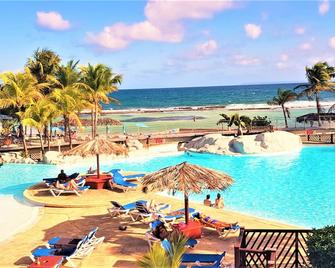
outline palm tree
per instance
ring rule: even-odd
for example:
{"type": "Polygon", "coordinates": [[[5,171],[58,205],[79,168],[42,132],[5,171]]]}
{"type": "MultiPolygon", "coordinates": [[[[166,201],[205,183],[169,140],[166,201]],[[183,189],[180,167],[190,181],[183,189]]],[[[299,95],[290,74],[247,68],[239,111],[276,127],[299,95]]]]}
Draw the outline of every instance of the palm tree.
{"type": "Polygon", "coordinates": [[[54,105],[47,97],[43,97],[43,98],[34,102],[23,112],[19,112],[20,116],[22,119],[22,124],[25,125],[36,128],[38,132],[39,136],[42,155],[43,157],[45,154],[44,145],[42,140],[42,136],[45,125],[49,122],[50,118],[54,115],[54,111],[55,109],[54,105]]]}
{"type": "Polygon", "coordinates": [[[88,100],[85,98],[83,89],[85,89],[86,85],[79,82],[80,75],[76,68],[78,62],[70,61],[65,66],[61,66],[57,74],[55,84],[56,89],[51,93],[51,98],[54,102],[58,110],[64,119],[64,129],[65,135],[68,134],[70,146],[72,149],[72,142],[71,127],[70,122],[77,122],[77,125],[81,125],[79,117],[79,112],[83,109],[91,106],[88,100]]]}
{"type": "Polygon", "coordinates": [[[325,91],[335,91],[335,83],[330,80],[335,77],[335,67],[329,66],[327,62],[319,62],[310,68],[306,66],[306,71],[307,83],[305,84],[298,85],[295,89],[299,88],[303,88],[303,91],[298,96],[306,96],[311,99],[311,98],[315,97],[316,103],[317,112],[319,119],[319,125],[321,125],[319,114],[321,113],[320,98],[320,92],[325,91]]]}
{"type": "Polygon", "coordinates": [[[82,67],[81,70],[82,78],[81,82],[85,84],[87,92],[94,106],[91,110],[92,120],[92,137],[95,137],[97,133],[97,126],[98,114],[101,109],[100,102],[107,103],[114,102],[118,101],[112,98],[108,94],[117,90],[122,81],[122,76],[113,72],[112,69],[105,65],[101,64],[94,65],[88,64],[88,66],[82,67]]]}
{"type": "Polygon", "coordinates": [[[249,131],[249,129],[251,125],[251,119],[247,116],[241,116],[237,113],[236,113],[231,116],[230,121],[228,125],[230,127],[233,125],[237,126],[237,136],[242,135],[243,135],[243,128],[247,128],[249,131]]]}
{"type": "Polygon", "coordinates": [[[41,88],[47,87],[47,84],[39,84],[36,78],[33,76],[27,67],[24,72],[19,72],[15,74],[11,72],[8,72],[0,74],[0,78],[3,82],[2,88],[0,92],[0,108],[6,108],[11,107],[16,109],[19,123],[20,136],[22,139],[23,147],[25,156],[27,156],[28,152],[25,138],[25,134],[23,130],[22,122],[23,118],[23,113],[29,105],[31,105],[33,101],[39,100],[42,96],[41,92],[41,88]]]}
{"type": "MultiPolygon", "coordinates": [[[[43,49],[39,49],[35,50],[32,57],[28,59],[26,66],[30,69],[31,73],[35,76],[39,83],[43,83],[48,82],[49,76],[51,76],[55,75],[59,68],[60,62],[61,62],[61,58],[56,53],[51,50],[45,48],[43,49]]],[[[43,93],[47,94],[49,93],[47,90],[43,93]]]]}
{"type": "Polygon", "coordinates": [[[272,101],[269,101],[268,104],[271,105],[276,105],[281,106],[284,117],[285,123],[285,127],[288,128],[287,115],[285,105],[287,102],[292,101],[296,99],[298,95],[294,92],[292,90],[284,89],[280,89],[280,87],[277,91],[277,95],[274,97],[273,97],[272,101]]]}
{"type": "Polygon", "coordinates": [[[224,115],[223,113],[219,115],[222,117],[219,121],[218,120],[216,124],[218,125],[222,125],[222,131],[223,129],[223,125],[226,124],[228,125],[230,121],[230,119],[231,119],[229,115],[225,114],[224,115]]]}
{"type": "Polygon", "coordinates": [[[168,268],[176,268],[180,267],[181,263],[182,256],[186,251],[185,245],[187,240],[184,236],[178,235],[173,238],[171,242],[171,247],[167,248],[163,248],[160,243],[156,243],[150,248],[149,252],[142,257],[138,262],[140,267],[147,268],[157,267],[168,268]]]}

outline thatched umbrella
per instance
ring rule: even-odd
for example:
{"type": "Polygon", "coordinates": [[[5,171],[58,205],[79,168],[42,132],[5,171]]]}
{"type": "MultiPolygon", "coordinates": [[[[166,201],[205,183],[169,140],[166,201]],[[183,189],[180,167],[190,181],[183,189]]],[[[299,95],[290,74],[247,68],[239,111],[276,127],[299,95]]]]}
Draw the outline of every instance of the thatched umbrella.
{"type": "Polygon", "coordinates": [[[91,140],[80,145],[64,153],[64,155],[79,155],[83,157],[94,155],[96,155],[97,163],[97,177],[99,180],[100,174],[100,170],[99,155],[102,154],[123,155],[127,155],[128,150],[123,146],[115,143],[108,138],[105,138],[98,136],[95,139],[91,140]]]}
{"type": "Polygon", "coordinates": [[[188,223],[189,213],[188,197],[190,193],[201,193],[203,189],[216,190],[225,190],[235,181],[230,176],[213,170],[184,162],[174,166],[167,167],[147,175],[142,178],[142,185],[147,187],[151,190],[166,191],[164,190],[179,191],[184,192],[185,210],[185,218],[186,224],[188,223]]]}

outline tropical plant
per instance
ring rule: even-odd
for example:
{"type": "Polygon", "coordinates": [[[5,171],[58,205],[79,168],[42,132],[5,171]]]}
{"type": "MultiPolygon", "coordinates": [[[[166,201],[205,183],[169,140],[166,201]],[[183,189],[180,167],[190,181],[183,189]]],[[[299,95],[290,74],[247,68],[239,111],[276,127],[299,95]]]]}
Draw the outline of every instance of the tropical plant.
{"type": "Polygon", "coordinates": [[[70,61],[65,66],[61,66],[57,74],[55,84],[55,88],[51,95],[51,100],[53,100],[59,112],[59,115],[62,115],[64,119],[64,130],[65,134],[68,134],[71,149],[72,147],[71,122],[76,122],[76,125],[81,126],[79,115],[80,111],[85,108],[88,108],[92,106],[89,102],[85,97],[84,93],[85,84],[79,82],[80,76],[79,72],[76,69],[78,62],[70,61]]]}
{"type": "Polygon", "coordinates": [[[277,96],[273,97],[272,101],[269,101],[268,104],[271,105],[277,105],[281,106],[284,117],[285,123],[285,127],[288,128],[287,116],[287,111],[285,107],[285,105],[287,102],[295,100],[298,96],[294,91],[286,89],[278,89],[277,92],[277,96]]]}
{"type": "Polygon", "coordinates": [[[43,83],[40,84],[32,74],[28,68],[25,68],[25,71],[16,73],[9,72],[1,73],[0,78],[3,82],[2,88],[0,92],[0,108],[12,107],[17,110],[16,116],[17,116],[19,124],[20,136],[22,140],[24,151],[24,153],[27,157],[28,153],[25,137],[25,134],[23,130],[22,122],[23,118],[24,120],[23,113],[34,101],[36,101],[42,97],[41,88],[44,88],[48,86],[47,84],[43,83]]]}
{"type": "Polygon", "coordinates": [[[113,73],[112,69],[105,65],[101,64],[93,65],[89,64],[81,68],[81,73],[82,77],[81,82],[87,86],[85,88],[92,103],[94,107],[91,109],[92,127],[92,137],[95,137],[97,133],[97,127],[98,115],[101,109],[100,102],[104,103],[117,102],[117,101],[109,96],[109,94],[117,90],[122,81],[122,76],[118,74],[113,73]]]}
{"type": "Polygon", "coordinates": [[[251,123],[252,126],[269,126],[271,124],[271,120],[266,116],[254,116],[251,123]]]}
{"type": "Polygon", "coordinates": [[[236,113],[232,115],[222,114],[219,115],[223,118],[217,122],[217,125],[222,124],[227,124],[229,130],[234,124],[237,128],[237,135],[243,135],[243,128],[245,128],[249,131],[250,129],[252,120],[247,116],[242,115],[241,117],[238,113],[236,113]]]}
{"type": "Polygon", "coordinates": [[[335,225],[331,226],[327,226],[321,229],[313,230],[312,234],[308,237],[307,241],[308,253],[309,260],[313,267],[318,268],[331,268],[335,267],[335,225]]]}
{"type": "Polygon", "coordinates": [[[52,116],[53,116],[56,109],[54,105],[47,97],[43,97],[43,98],[34,102],[23,112],[19,112],[19,115],[22,119],[22,124],[25,125],[36,128],[38,132],[40,141],[40,144],[43,157],[45,153],[42,137],[45,126],[49,121],[52,116]]]}
{"type": "Polygon", "coordinates": [[[147,268],[159,267],[166,268],[179,268],[181,263],[182,256],[186,251],[185,245],[187,240],[184,236],[180,235],[175,235],[171,240],[170,244],[163,247],[160,243],[156,243],[150,248],[149,252],[144,255],[138,262],[140,267],[147,268]]]}
{"type": "MultiPolygon", "coordinates": [[[[294,89],[303,88],[302,92],[300,92],[299,97],[303,96],[307,96],[307,98],[311,99],[315,97],[317,112],[318,116],[321,112],[320,97],[320,92],[325,91],[335,91],[335,83],[331,81],[335,76],[335,67],[329,66],[327,62],[319,62],[310,68],[311,67],[306,67],[306,71],[307,83],[299,85],[294,89]]],[[[319,116],[319,125],[321,124],[319,116]]]]}
{"type": "MultiPolygon", "coordinates": [[[[26,65],[29,69],[32,74],[36,78],[39,83],[44,83],[49,81],[49,77],[55,75],[59,68],[60,63],[61,59],[56,53],[51,50],[45,48],[43,49],[39,49],[35,50],[32,57],[28,59],[28,61],[26,65]]],[[[49,88],[46,88],[44,93],[47,94],[49,93],[49,88]]]]}

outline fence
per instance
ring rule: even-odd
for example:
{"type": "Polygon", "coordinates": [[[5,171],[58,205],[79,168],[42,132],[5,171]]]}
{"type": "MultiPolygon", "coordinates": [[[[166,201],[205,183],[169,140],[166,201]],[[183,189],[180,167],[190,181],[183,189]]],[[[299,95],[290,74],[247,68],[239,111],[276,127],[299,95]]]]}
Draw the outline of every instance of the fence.
{"type": "Polygon", "coordinates": [[[307,139],[307,141],[312,142],[319,143],[334,144],[335,140],[334,137],[334,133],[320,133],[318,134],[308,134],[306,135],[307,139]]]}
{"type": "Polygon", "coordinates": [[[240,245],[235,246],[235,268],[290,268],[311,267],[308,259],[306,242],[307,236],[312,232],[309,230],[290,230],[280,229],[276,230],[272,229],[247,229],[242,231],[240,237],[240,245]]]}

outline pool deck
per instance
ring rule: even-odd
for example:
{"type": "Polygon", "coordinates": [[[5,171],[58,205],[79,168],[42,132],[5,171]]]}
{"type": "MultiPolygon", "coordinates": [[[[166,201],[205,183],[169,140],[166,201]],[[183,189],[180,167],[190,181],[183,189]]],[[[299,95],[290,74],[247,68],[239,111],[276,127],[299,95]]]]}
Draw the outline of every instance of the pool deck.
{"type": "MultiPolygon", "coordinates": [[[[158,202],[170,203],[173,209],[183,208],[183,201],[178,199],[153,193],[145,194],[138,190],[126,193],[109,190],[90,190],[80,196],[72,195],[54,197],[47,191],[43,190],[44,186],[39,184],[25,191],[25,196],[29,199],[46,205],[42,210],[42,215],[35,225],[28,230],[17,234],[9,240],[0,244],[0,267],[11,267],[15,266],[22,267],[29,265],[31,261],[28,256],[32,250],[39,246],[45,245],[48,240],[54,236],[75,237],[80,237],[87,233],[95,226],[99,227],[97,236],[105,236],[104,243],[95,250],[92,255],[82,260],[76,260],[76,264],[81,267],[137,267],[136,260],[149,249],[144,234],[148,228],[147,224],[131,221],[129,217],[119,218],[111,218],[107,212],[111,200],[115,200],[123,204],[142,199],[154,199],[158,202]],[[128,227],[126,231],[119,231],[118,226],[125,223],[128,227]]],[[[234,222],[238,221],[240,225],[249,228],[299,228],[291,225],[245,215],[235,212],[206,207],[198,203],[191,202],[190,206],[203,213],[227,222],[234,222]]],[[[233,249],[238,233],[233,234],[225,238],[219,238],[216,231],[204,228],[202,237],[198,246],[188,251],[193,252],[219,253],[223,251],[227,252],[225,264],[233,264],[233,249]]]]}

